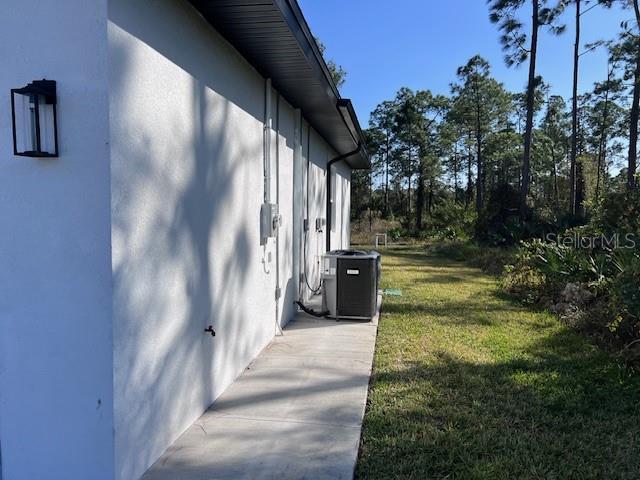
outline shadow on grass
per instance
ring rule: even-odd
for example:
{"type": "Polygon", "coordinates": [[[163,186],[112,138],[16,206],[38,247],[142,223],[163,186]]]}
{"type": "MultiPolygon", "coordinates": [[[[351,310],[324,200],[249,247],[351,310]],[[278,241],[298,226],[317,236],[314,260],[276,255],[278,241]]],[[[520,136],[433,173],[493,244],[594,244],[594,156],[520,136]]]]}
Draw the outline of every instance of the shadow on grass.
{"type": "Polygon", "coordinates": [[[506,312],[516,314],[524,310],[516,305],[504,304],[491,304],[487,310],[487,302],[469,300],[461,302],[434,303],[430,304],[426,303],[414,303],[402,301],[387,302],[383,304],[382,310],[383,314],[417,315],[419,317],[427,316],[440,323],[458,324],[462,326],[468,326],[473,324],[492,325],[494,320],[489,318],[499,312],[506,312]]]}
{"type": "Polygon", "coordinates": [[[465,283],[469,281],[469,275],[457,275],[445,273],[434,273],[426,276],[419,281],[424,284],[446,284],[448,285],[458,283],[465,283]]]}
{"type": "Polygon", "coordinates": [[[374,373],[357,478],[637,478],[640,467],[640,409],[638,405],[639,379],[618,367],[596,349],[586,347],[569,332],[542,339],[513,360],[494,364],[478,364],[458,359],[445,352],[438,352],[435,362],[415,361],[406,363],[403,369],[379,371],[374,373]]]}
{"type": "Polygon", "coordinates": [[[394,247],[382,251],[383,259],[384,259],[385,254],[404,260],[408,260],[415,264],[426,264],[429,258],[425,249],[423,252],[417,250],[416,247],[394,247]]]}
{"type": "Polygon", "coordinates": [[[433,321],[432,331],[447,336],[438,327],[480,328],[492,333],[503,322],[514,322],[510,335],[521,335],[521,339],[505,340],[500,357],[480,361],[474,356],[460,357],[449,349],[449,343],[430,338],[426,349],[410,348],[424,341],[420,336],[404,338],[395,344],[380,345],[388,335],[381,335],[370,389],[356,478],[376,479],[387,478],[524,479],[529,478],[640,479],[640,377],[619,365],[605,353],[571,330],[560,328],[550,317],[531,315],[534,311],[493,286],[489,277],[461,263],[413,251],[388,252],[395,267],[386,279],[412,291],[411,297],[384,300],[382,326],[386,315],[403,315],[402,323],[433,321]],[[427,286],[433,298],[421,298],[420,287],[427,286]],[[459,299],[461,284],[466,284],[468,298],[459,299]],[[403,276],[405,260],[412,274],[403,276]]]}

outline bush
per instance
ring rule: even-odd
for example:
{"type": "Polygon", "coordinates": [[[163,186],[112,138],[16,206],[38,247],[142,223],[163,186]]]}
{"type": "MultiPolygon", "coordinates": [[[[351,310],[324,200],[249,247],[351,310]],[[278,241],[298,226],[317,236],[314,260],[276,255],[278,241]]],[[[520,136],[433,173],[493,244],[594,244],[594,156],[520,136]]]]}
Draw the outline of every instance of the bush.
{"type": "Polygon", "coordinates": [[[455,229],[443,228],[441,238],[452,240],[435,247],[436,252],[497,274],[502,273],[500,280],[502,288],[526,302],[537,304],[557,314],[569,325],[580,329],[617,350],[628,360],[640,368],[640,192],[612,192],[592,210],[590,222],[584,225],[585,218],[568,215],[556,218],[554,211],[538,210],[536,215],[529,215],[524,225],[520,224],[518,208],[518,192],[510,185],[501,185],[490,191],[475,226],[475,240],[480,243],[458,242],[455,229]],[[571,241],[567,246],[562,242],[546,242],[539,240],[554,232],[561,232],[558,237],[568,237],[571,241]],[[586,246],[580,239],[587,239],[586,246]]]}
{"type": "Polygon", "coordinates": [[[393,242],[396,242],[401,239],[404,235],[404,229],[400,227],[395,227],[388,230],[387,235],[388,235],[388,239],[393,242]]]}
{"type": "Polygon", "coordinates": [[[615,251],[612,257],[613,264],[617,272],[607,283],[609,302],[609,309],[613,317],[610,322],[610,329],[626,342],[640,338],[640,256],[637,251],[625,250],[615,251]]]}
{"type": "Polygon", "coordinates": [[[629,233],[636,234],[640,233],[640,192],[620,192],[610,193],[596,208],[590,226],[592,230],[601,233],[618,233],[622,235],[629,233]]]}
{"type": "Polygon", "coordinates": [[[518,193],[512,185],[504,184],[496,187],[489,192],[487,200],[478,217],[475,228],[475,237],[479,242],[495,246],[506,245],[513,245],[521,238],[521,234],[519,222],[519,207],[518,193]]]}
{"type": "Polygon", "coordinates": [[[558,314],[572,326],[584,329],[620,347],[640,338],[640,289],[640,256],[637,250],[623,249],[614,251],[598,248],[589,250],[562,246],[552,243],[545,243],[538,240],[522,243],[511,265],[507,266],[501,282],[503,288],[525,301],[539,304],[558,314]]]}
{"type": "MultiPolygon", "coordinates": [[[[576,248],[539,240],[522,241],[517,247],[490,247],[467,241],[440,241],[429,246],[433,253],[464,262],[488,272],[499,276],[502,289],[528,303],[539,305],[555,313],[569,325],[586,333],[600,343],[620,352],[621,356],[633,366],[640,369],[640,251],[636,249],[612,249],[597,244],[592,248],[576,248]]],[[[567,234],[587,234],[596,231],[592,225],[570,229],[567,234]]]]}
{"type": "Polygon", "coordinates": [[[558,219],[552,209],[539,209],[534,212],[530,210],[526,213],[525,221],[521,223],[519,208],[519,192],[512,185],[504,184],[495,187],[491,190],[477,220],[475,228],[475,239],[481,243],[493,246],[507,246],[514,245],[521,241],[536,238],[544,238],[547,233],[559,231],[561,222],[572,226],[577,224],[578,218],[570,218],[558,219]]]}
{"type": "Polygon", "coordinates": [[[469,238],[473,234],[476,221],[476,215],[474,209],[461,204],[451,204],[441,205],[435,208],[431,215],[427,220],[427,226],[433,237],[452,240],[469,238]]]}
{"type": "Polygon", "coordinates": [[[540,252],[538,243],[536,242],[522,244],[513,258],[513,262],[505,267],[504,274],[501,280],[501,284],[504,289],[529,303],[534,303],[540,301],[547,289],[547,277],[538,269],[540,252]]]}

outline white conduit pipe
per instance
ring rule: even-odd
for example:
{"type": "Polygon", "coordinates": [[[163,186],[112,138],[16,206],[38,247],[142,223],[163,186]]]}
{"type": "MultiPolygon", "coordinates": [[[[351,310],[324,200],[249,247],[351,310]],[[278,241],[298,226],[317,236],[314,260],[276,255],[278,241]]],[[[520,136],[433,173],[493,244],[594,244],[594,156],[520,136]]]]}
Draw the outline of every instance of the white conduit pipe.
{"type": "Polygon", "coordinates": [[[264,117],[263,138],[264,152],[263,156],[264,160],[264,203],[271,203],[271,149],[272,115],[271,110],[272,86],[272,82],[269,77],[265,82],[265,102],[264,117]]]}

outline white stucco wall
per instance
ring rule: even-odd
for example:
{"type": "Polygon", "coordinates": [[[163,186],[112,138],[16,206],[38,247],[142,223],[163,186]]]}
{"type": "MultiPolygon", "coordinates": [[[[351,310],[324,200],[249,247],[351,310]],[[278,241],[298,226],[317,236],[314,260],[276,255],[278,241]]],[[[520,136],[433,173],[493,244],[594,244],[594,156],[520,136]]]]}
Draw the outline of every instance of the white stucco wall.
{"type": "Polygon", "coordinates": [[[112,362],[109,157],[108,150],[107,53],[106,0],[51,2],[23,0],[2,3],[0,19],[0,260],[0,436],[3,480],[113,479],[112,362]],[[9,90],[43,78],[57,81],[60,157],[46,160],[12,156],[9,90]]]}
{"type": "MultiPolygon", "coordinates": [[[[326,229],[331,229],[331,246],[332,250],[349,248],[350,228],[350,169],[345,162],[339,162],[333,165],[332,170],[334,178],[332,185],[334,189],[333,197],[336,204],[334,211],[335,218],[331,225],[326,225],[321,233],[316,230],[316,219],[321,218],[327,220],[326,207],[326,164],[337,155],[312,128],[308,137],[309,129],[307,124],[303,129],[304,140],[303,145],[304,181],[308,181],[308,190],[304,194],[305,210],[308,205],[309,230],[306,237],[306,262],[305,260],[307,278],[311,288],[317,288],[320,284],[320,259],[326,248],[326,229]]],[[[304,289],[304,297],[307,301],[313,294],[308,287],[304,289]]]]}
{"type": "Polygon", "coordinates": [[[115,427],[117,479],[137,478],[183,430],[189,426],[273,336],[275,321],[274,276],[264,272],[273,270],[273,246],[260,248],[258,216],[262,199],[262,144],[263,80],[214,33],[187,3],[170,1],[148,2],[110,1],[109,19],[113,220],[115,427]],[[218,333],[215,339],[203,332],[212,323],[218,333]],[[271,256],[271,263],[263,266],[262,259],[271,256]]]}
{"type": "MultiPolygon", "coordinates": [[[[274,92],[272,100],[273,127],[279,126],[279,141],[272,133],[272,202],[278,196],[283,221],[279,239],[279,285],[283,292],[276,311],[276,241],[270,240],[265,248],[259,244],[259,214],[263,196],[263,139],[264,79],[183,0],[109,0],[109,62],[113,264],[115,448],[116,478],[126,480],[140,476],[243,370],[294,313],[293,302],[299,294],[293,253],[295,241],[301,242],[301,232],[294,232],[293,210],[304,188],[294,188],[294,159],[296,111],[274,92]],[[217,330],[215,339],[203,332],[209,323],[217,330]]],[[[315,234],[315,217],[324,217],[324,167],[333,154],[325,143],[313,130],[310,138],[312,199],[309,262],[313,264],[324,249],[324,233],[315,234]]],[[[299,173],[306,173],[306,125],[302,131],[304,165],[299,173]]]]}
{"type": "MultiPolygon", "coordinates": [[[[0,28],[0,126],[0,266],[0,442],[3,480],[40,479],[136,479],[214,401],[294,314],[293,301],[310,292],[300,284],[307,178],[309,187],[309,225],[306,264],[311,284],[319,282],[318,259],[324,250],[325,232],[315,232],[315,218],[325,218],[325,166],[335,153],[303,119],[301,131],[296,132],[298,113],[273,91],[274,130],[272,137],[272,201],[278,199],[283,220],[278,241],[259,246],[259,212],[263,197],[263,139],[264,79],[183,0],[67,0],[60,5],[24,0],[3,8],[0,28]],[[60,159],[41,160],[12,156],[8,90],[42,77],[58,81],[60,159]],[[301,140],[300,163],[294,168],[296,137],[301,140]],[[208,324],[215,325],[215,339],[203,332],[208,324]],[[283,290],[276,304],[275,286],[283,290]]],[[[348,168],[339,166],[337,200],[347,212],[333,234],[334,249],[348,246],[348,168]]]]}
{"type": "Polygon", "coordinates": [[[282,225],[279,232],[277,249],[279,253],[278,258],[280,268],[277,283],[282,292],[278,304],[278,323],[283,327],[294,315],[294,301],[298,300],[298,284],[294,274],[294,238],[299,238],[301,233],[294,231],[294,155],[297,115],[293,108],[282,97],[276,97],[277,107],[275,112],[277,116],[274,123],[274,127],[279,129],[278,135],[279,141],[272,146],[277,149],[272,159],[275,163],[276,167],[273,173],[276,179],[276,189],[274,193],[274,200],[279,206],[279,211],[282,216],[282,225]]]}
{"type": "Polygon", "coordinates": [[[303,130],[303,157],[305,190],[304,194],[306,212],[305,216],[308,220],[309,227],[303,240],[303,264],[305,268],[308,286],[303,287],[303,298],[307,300],[313,295],[309,287],[316,289],[320,284],[320,256],[325,250],[325,231],[320,232],[316,231],[316,218],[326,218],[326,206],[325,202],[326,196],[326,163],[333,156],[331,150],[317,133],[306,124],[303,130]]]}
{"type": "Polygon", "coordinates": [[[331,169],[335,171],[336,179],[336,188],[335,197],[336,205],[334,209],[336,217],[334,222],[332,222],[332,249],[350,249],[350,198],[351,170],[345,162],[339,162],[331,169]]]}

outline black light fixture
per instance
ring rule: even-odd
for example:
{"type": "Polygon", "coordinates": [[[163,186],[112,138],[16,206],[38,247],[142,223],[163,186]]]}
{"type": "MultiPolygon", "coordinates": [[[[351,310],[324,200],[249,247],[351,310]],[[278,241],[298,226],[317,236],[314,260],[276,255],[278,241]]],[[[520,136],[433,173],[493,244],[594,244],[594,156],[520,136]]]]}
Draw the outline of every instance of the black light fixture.
{"type": "Polygon", "coordinates": [[[56,105],[57,101],[56,90],[56,81],[42,79],[34,81],[22,88],[11,90],[12,121],[14,154],[19,156],[38,157],[58,157],[58,151],[56,105]]]}

